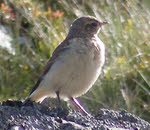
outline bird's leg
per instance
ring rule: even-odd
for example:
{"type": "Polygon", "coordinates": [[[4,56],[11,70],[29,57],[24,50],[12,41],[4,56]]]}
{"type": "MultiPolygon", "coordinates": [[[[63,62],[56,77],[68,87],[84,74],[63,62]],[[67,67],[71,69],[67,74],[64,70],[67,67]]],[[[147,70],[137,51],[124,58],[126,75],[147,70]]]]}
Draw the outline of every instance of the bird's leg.
{"type": "Polygon", "coordinates": [[[76,98],[71,97],[72,102],[78,107],[80,111],[81,111],[87,115],[89,115],[89,113],[84,109],[85,108],[81,106],[79,102],[76,98]]]}
{"type": "Polygon", "coordinates": [[[58,105],[56,111],[57,109],[57,116],[60,117],[64,117],[68,115],[69,113],[70,112],[66,109],[63,109],[62,105],[59,94],[59,91],[56,91],[57,98],[58,102],[58,105]]]}
{"type": "Polygon", "coordinates": [[[58,108],[61,109],[62,109],[61,100],[60,101],[59,91],[56,91],[57,98],[58,102],[58,108]]]}

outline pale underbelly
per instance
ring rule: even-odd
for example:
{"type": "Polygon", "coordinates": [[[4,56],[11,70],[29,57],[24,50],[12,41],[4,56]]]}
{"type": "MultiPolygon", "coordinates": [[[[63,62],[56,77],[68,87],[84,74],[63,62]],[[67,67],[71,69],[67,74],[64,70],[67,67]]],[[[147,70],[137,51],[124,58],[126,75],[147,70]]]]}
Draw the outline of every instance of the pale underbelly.
{"type": "Polygon", "coordinates": [[[80,96],[85,93],[90,89],[97,79],[100,73],[101,68],[93,63],[88,64],[83,61],[78,60],[80,61],[66,64],[68,63],[64,63],[56,64],[56,66],[50,71],[49,71],[40,85],[42,89],[44,88],[46,90],[47,96],[54,97],[56,96],[55,92],[58,91],[59,91],[60,96],[63,100],[64,99],[72,97],[76,97],[80,96]]]}

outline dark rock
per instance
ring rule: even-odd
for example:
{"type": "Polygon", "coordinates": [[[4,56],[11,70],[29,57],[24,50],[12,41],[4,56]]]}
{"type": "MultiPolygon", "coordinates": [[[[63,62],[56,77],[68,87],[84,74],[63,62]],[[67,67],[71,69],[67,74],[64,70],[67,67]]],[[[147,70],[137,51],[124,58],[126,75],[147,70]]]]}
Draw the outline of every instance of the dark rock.
{"type": "Polygon", "coordinates": [[[45,105],[36,103],[32,103],[24,104],[20,101],[9,101],[11,100],[4,102],[0,103],[0,129],[5,130],[11,129],[14,130],[16,129],[21,130],[27,129],[54,130],[78,130],[82,129],[103,130],[117,129],[134,130],[150,130],[150,124],[147,122],[136,116],[125,111],[115,111],[106,109],[102,109],[100,110],[98,115],[85,116],[82,113],[75,110],[68,110],[66,109],[62,110],[51,108],[45,105]]]}

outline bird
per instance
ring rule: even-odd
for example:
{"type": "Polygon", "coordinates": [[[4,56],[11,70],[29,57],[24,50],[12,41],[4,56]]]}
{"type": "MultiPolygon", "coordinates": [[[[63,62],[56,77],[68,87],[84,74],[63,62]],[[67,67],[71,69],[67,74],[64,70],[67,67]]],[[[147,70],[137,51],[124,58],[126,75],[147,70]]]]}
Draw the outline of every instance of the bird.
{"type": "Polygon", "coordinates": [[[25,102],[29,101],[33,102],[37,102],[41,103],[45,98],[49,97],[58,99],[58,103],[60,104],[61,100],[67,101],[70,100],[83,112],[88,115],[88,113],[85,109],[79,102],[76,98],[83,95],[84,94],[91,88],[98,78],[100,74],[105,61],[105,47],[103,42],[99,39],[98,35],[100,30],[103,24],[104,25],[108,23],[106,22],[101,22],[96,18],[92,16],[83,16],[74,20],[74,21],[70,27],[69,30],[68,34],[64,40],[64,41],[59,44],[54,51],[51,56],[43,72],[33,88],[25,102]]]}

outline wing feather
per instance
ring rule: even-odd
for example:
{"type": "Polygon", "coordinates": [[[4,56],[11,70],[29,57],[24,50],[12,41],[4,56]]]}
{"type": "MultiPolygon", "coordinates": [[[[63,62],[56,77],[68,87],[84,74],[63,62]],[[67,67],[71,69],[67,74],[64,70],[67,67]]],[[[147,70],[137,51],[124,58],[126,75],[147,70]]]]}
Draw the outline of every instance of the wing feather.
{"type": "Polygon", "coordinates": [[[30,93],[29,96],[37,89],[43,79],[43,78],[51,68],[51,67],[56,60],[59,55],[61,55],[64,51],[68,49],[69,42],[66,40],[64,40],[54,51],[51,57],[47,63],[47,65],[46,65],[42,74],[37,82],[30,93]]]}

